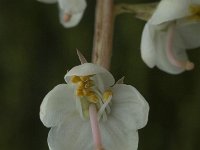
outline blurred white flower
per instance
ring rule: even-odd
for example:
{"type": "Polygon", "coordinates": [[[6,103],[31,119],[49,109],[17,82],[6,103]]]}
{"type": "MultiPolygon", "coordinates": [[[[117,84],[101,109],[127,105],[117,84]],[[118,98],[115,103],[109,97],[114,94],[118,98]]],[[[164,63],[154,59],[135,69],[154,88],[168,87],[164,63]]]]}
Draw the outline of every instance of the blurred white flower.
{"type": "Polygon", "coordinates": [[[121,80],[114,85],[115,81],[112,75],[105,69],[97,65],[90,63],[85,63],[71,69],[65,76],[65,80],[68,84],[61,84],[57,86],[45,96],[40,109],[40,118],[44,125],[51,128],[48,137],[48,143],[50,150],[93,150],[94,148],[90,120],[91,116],[89,114],[89,105],[95,105],[98,111],[98,119],[103,147],[107,150],[136,150],[138,145],[138,134],[137,130],[145,126],[147,122],[149,108],[148,104],[143,97],[134,87],[125,84],[121,84],[121,80]]]}
{"type": "Polygon", "coordinates": [[[191,49],[196,48],[200,46],[200,0],[162,0],[159,4],[157,8],[154,13],[150,19],[146,24],[143,31],[141,45],[141,52],[142,58],[147,65],[152,68],[152,67],[156,66],[160,69],[171,74],[178,74],[186,70],[191,70],[195,67],[193,63],[189,61],[186,51],[186,49],[191,49]]]}
{"type": "Polygon", "coordinates": [[[46,3],[54,3],[58,2],[59,10],[59,18],[62,25],[67,28],[70,27],[76,26],[80,21],[83,15],[85,9],[87,5],[85,0],[38,0],[38,1],[46,3]]]}

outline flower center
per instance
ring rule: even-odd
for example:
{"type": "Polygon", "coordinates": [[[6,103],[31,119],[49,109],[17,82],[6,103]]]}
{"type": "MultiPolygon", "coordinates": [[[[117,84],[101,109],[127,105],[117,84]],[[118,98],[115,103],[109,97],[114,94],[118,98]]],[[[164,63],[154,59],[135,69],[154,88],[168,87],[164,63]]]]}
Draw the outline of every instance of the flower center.
{"type": "Polygon", "coordinates": [[[96,86],[92,78],[93,77],[96,75],[80,76],[75,76],[75,75],[71,77],[71,82],[76,85],[76,87],[75,94],[78,99],[78,101],[80,101],[81,108],[80,107],[77,109],[82,109],[81,111],[79,110],[79,112],[83,113],[83,118],[88,118],[89,105],[94,103],[98,111],[98,116],[99,120],[103,115],[104,120],[106,120],[108,112],[109,113],[110,113],[110,109],[109,102],[111,101],[112,97],[112,91],[109,89],[108,89],[103,92],[102,92],[99,90],[97,84],[96,86]]]}
{"type": "Polygon", "coordinates": [[[194,20],[200,21],[200,5],[198,4],[193,4],[189,6],[189,10],[192,15],[189,17],[189,19],[194,20]]]}
{"type": "Polygon", "coordinates": [[[98,102],[98,98],[97,95],[92,88],[94,85],[93,79],[92,81],[91,79],[89,78],[93,76],[72,76],[71,80],[72,82],[73,83],[77,85],[76,94],[76,96],[80,97],[85,96],[89,102],[96,103],[98,102]]]}

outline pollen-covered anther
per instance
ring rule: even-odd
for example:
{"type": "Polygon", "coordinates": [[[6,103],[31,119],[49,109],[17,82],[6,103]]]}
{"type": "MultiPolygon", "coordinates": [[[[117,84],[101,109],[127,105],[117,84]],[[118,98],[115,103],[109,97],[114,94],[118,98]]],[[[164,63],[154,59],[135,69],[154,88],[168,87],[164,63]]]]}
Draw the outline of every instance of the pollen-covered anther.
{"type": "Polygon", "coordinates": [[[94,75],[90,75],[88,76],[72,76],[71,78],[71,82],[77,85],[76,94],[76,95],[80,97],[85,96],[89,102],[96,103],[98,102],[98,97],[91,87],[95,86],[94,85],[93,79],[92,81],[90,78],[91,77],[94,75]]]}
{"type": "Polygon", "coordinates": [[[84,92],[85,96],[88,96],[95,95],[95,92],[90,89],[85,89],[84,92]]]}
{"type": "Polygon", "coordinates": [[[94,82],[91,80],[89,80],[85,83],[84,88],[89,88],[93,86],[94,86],[94,82]]]}
{"type": "Polygon", "coordinates": [[[91,90],[84,89],[83,92],[84,90],[84,96],[85,96],[89,99],[87,100],[93,103],[97,103],[98,102],[98,98],[95,92],[91,90]]]}
{"type": "Polygon", "coordinates": [[[83,89],[84,89],[85,85],[86,84],[82,81],[78,82],[78,88],[83,89]]]}
{"type": "Polygon", "coordinates": [[[80,76],[80,79],[85,82],[86,81],[90,79],[90,76],[80,76]]]}
{"type": "Polygon", "coordinates": [[[106,90],[103,94],[103,100],[106,101],[110,100],[110,98],[111,98],[113,94],[111,90],[106,90]]]}
{"type": "Polygon", "coordinates": [[[93,94],[94,94],[96,93],[91,90],[93,89],[82,89],[84,96],[89,96],[93,94]]]}
{"type": "Polygon", "coordinates": [[[76,89],[76,95],[79,96],[84,96],[84,92],[83,89],[76,89]]]}
{"type": "Polygon", "coordinates": [[[189,9],[191,14],[192,14],[190,18],[194,20],[200,20],[200,5],[198,4],[192,4],[194,5],[190,5],[189,9]]]}
{"type": "Polygon", "coordinates": [[[98,96],[97,98],[96,94],[93,94],[93,95],[88,96],[88,101],[93,103],[97,103],[98,101],[98,96]]]}
{"type": "Polygon", "coordinates": [[[71,77],[71,82],[75,84],[81,81],[81,80],[79,76],[75,76],[75,75],[71,77]]]}

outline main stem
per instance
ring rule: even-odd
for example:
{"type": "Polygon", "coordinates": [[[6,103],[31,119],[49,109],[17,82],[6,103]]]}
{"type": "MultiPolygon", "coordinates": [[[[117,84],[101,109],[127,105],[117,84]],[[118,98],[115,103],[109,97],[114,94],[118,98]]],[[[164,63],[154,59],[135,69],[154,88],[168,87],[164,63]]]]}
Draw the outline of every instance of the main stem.
{"type": "Polygon", "coordinates": [[[109,70],[111,61],[112,50],[113,32],[114,17],[113,4],[113,0],[97,0],[96,11],[94,38],[93,52],[92,57],[92,62],[98,64],[103,67],[109,70]]]}

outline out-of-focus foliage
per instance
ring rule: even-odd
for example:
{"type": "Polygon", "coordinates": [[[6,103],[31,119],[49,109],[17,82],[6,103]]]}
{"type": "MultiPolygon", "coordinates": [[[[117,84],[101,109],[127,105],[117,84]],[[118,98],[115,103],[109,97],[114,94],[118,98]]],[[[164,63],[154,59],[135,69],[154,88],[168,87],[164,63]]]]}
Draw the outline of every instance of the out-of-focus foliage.
{"type": "MultiPolygon", "coordinates": [[[[48,150],[46,139],[47,139],[48,129],[43,126],[39,119],[39,108],[43,98],[49,90],[59,83],[64,83],[64,74],[73,66],[80,64],[76,55],[76,47],[90,60],[92,47],[94,19],[95,0],[88,0],[88,6],[82,20],[78,26],[70,29],[63,28],[58,19],[58,10],[57,5],[48,5],[32,0],[0,0],[0,80],[1,78],[0,90],[0,150],[48,150]]],[[[178,75],[169,75],[155,68],[150,70],[143,62],[140,56],[140,43],[141,35],[145,22],[135,18],[130,14],[123,14],[116,18],[114,34],[114,47],[111,72],[117,79],[125,75],[125,82],[133,85],[140,91],[150,104],[150,113],[148,125],[144,129],[140,130],[140,137],[139,150],[185,150],[200,149],[199,139],[200,133],[200,69],[200,49],[188,51],[190,59],[195,62],[196,66],[195,70],[178,75]]],[[[122,2],[136,3],[147,2],[151,2],[148,0],[116,0],[117,3],[122,2]]]]}

